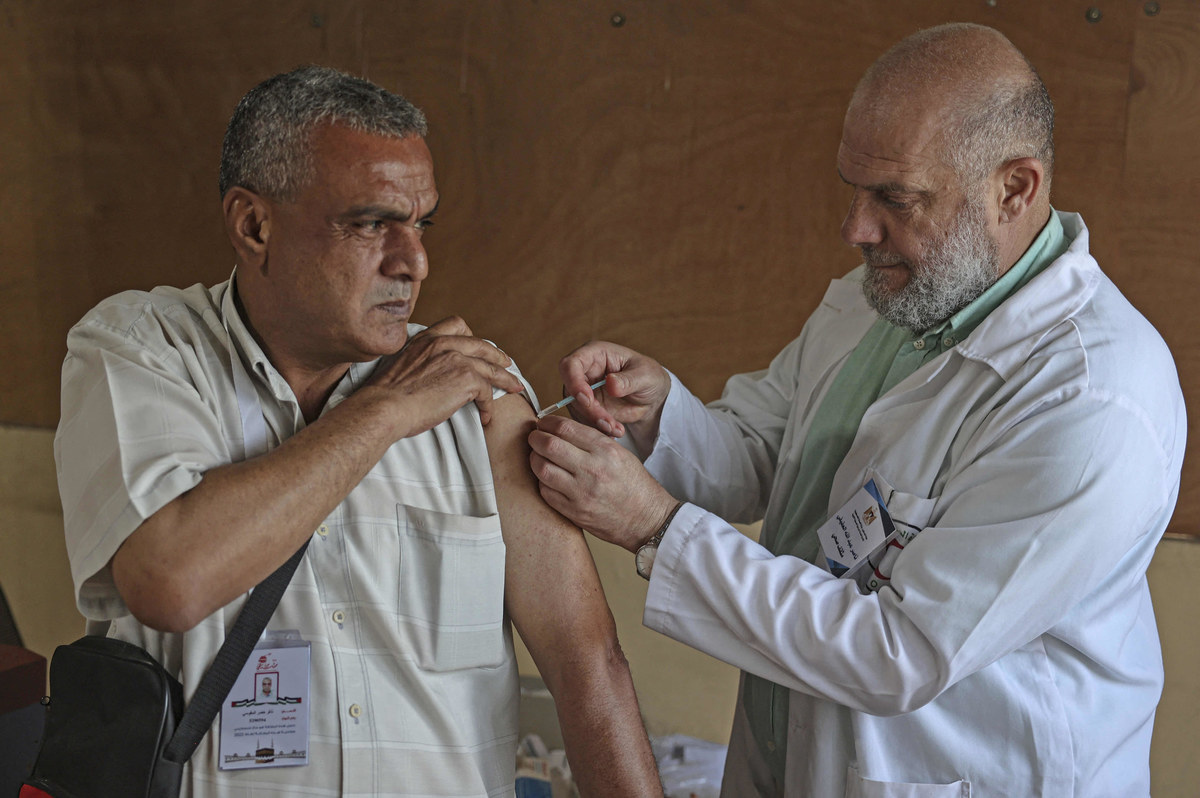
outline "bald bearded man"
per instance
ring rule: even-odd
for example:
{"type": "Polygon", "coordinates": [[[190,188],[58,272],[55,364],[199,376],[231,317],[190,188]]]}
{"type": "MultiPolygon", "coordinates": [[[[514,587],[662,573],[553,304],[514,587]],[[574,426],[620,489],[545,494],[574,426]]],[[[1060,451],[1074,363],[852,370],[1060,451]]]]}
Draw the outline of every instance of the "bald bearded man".
{"type": "Polygon", "coordinates": [[[1160,336],[1106,277],[1088,251],[1088,232],[1080,216],[1051,208],[1054,107],[1035,69],[1002,34],[983,26],[955,24],[918,32],[886,52],[863,77],[849,103],[836,167],[853,192],[841,237],[862,251],[863,265],[832,285],[799,336],[762,371],[732,377],[720,400],[704,406],[659,363],[616,344],[594,341],[564,358],[560,368],[576,420],[547,417],[531,435],[531,461],[547,502],[595,535],[637,553],[637,570],[650,580],[644,623],[743,670],[722,795],[942,798],[973,796],[1148,796],[1150,735],[1163,681],[1161,654],[1145,573],[1176,502],[1186,434],[1184,406],[1173,360],[1160,336]],[[754,543],[728,524],[762,519],[761,541],[754,543]],[[605,389],[594,396],[585,386],[606,376],[605,389]]]}

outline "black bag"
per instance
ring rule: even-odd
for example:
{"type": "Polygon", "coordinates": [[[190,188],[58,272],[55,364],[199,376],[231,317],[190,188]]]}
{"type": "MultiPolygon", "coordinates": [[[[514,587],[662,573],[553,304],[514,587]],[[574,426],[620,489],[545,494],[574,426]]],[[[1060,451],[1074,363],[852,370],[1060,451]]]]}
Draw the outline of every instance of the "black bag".
{"type": "Polygon", "coordinates": [[[286,563],[254,589],[185,710],[182,687],[158,662],[138,646],[113,638],[87,636],[56,649],[50,665],[50,691],[44,733],[33,769],[18,798],[178,798],[184,766],[205,734],[269,620],[306,549],[307,543],[286,563]]]}
{"type": "Polygon", "coordinates": [[[56,649],[50,667],[51,702],[48,708],[43,738],[32,776],[20,792],[20,798],[76,798],[178,796],[184,762],[167,760],[165,751],[183,715],[183,687],[140,647],[114,638],[87,636],[56,649]]]}

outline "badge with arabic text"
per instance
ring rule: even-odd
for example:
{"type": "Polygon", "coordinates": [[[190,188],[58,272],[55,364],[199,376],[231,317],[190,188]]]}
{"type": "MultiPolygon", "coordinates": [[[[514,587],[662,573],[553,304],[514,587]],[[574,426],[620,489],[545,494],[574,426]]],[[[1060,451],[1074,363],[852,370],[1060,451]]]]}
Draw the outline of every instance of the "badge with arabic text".
{"type": "Polygon", "coordinates": [[[818,533],[829,572],[838,577],[854,578],[864,568],[869,567],[869,558],[884,547],[895,533],[895,527],[874,480],[870,480],[839,510],[819,528],[818,533]]]}
{"type": "Polygon", "coordinates": [[[302,639],[297,630],[267,631],[251,654],[222,706],[219,767],[224,770],[304,765],[308,764],[310,643],[302,639]]]}

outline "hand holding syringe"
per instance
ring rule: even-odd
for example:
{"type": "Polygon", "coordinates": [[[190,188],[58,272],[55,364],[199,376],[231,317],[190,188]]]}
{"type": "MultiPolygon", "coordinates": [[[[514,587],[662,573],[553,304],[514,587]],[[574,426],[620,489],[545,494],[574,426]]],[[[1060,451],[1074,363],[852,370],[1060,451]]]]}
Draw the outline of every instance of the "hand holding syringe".
{"type": "MultiPolygon", "coordinates": [[[[567,406],[576,400],[576,396],[572,395],[544,408],[537,413],[537,418],[540,419],[558,410],[567,406]]],[[[606,377],[589,386],[594,391],[605,385],[606,377]]]]}

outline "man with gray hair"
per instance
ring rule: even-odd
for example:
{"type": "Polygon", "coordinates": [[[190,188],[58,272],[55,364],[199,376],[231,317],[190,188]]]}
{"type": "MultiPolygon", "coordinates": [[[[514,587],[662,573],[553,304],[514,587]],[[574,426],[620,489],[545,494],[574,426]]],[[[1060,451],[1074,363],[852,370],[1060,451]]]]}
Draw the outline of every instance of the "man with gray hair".
{"type": "Polygon", "coordinates": [[[268,627],[264,645],[281,647],[250,658],[245,698],[254,698],[257,671],[269,672],[280,709],[269,734],[236,733],[242,720],[229,701],[188,764],[185,796],[512,796],[516,766],[518,683],[510,622],[517,627],[555,698],[573,774],[583,796],[661,796],[661,788],[613,621],[582,533],[542,502],[528,469],[526,436],[533,426],[532,392],[508,357],[453,317],[423,329],[409,321],[429,267],[423,240],[439,202],[422,113],[408,101],[366,81],[318,66],[273,77],[246,94],[228,126],[219,174],[225,226],[237,260],[233,276],[218,285],[125,292],[100,303],[69,333],[56,457],[76,599],[91,628],[139,644],[180,679],[189,699],[252,588],[310,540],[304,556],[268,627]],[[260,748],[290,755],[254,756],[260,748]]]}
{"type": "Polygon", "coordinates": [[[1150,735],[1163,681],[1161,654],[1145,573],[1176,502],[1187,427],[1176,369],[1164,341],[1097,267],[1081,216],[1051,208],[1053,108],[1037,72],[1003,35],[983,26],[955,24],[918,32],[883,55],[859,83],[846,114],[836,166],[852,193],[841,237],[861,250],[864,265],[832,285],[800,334],[764,371],[732,377],[721,399],[705,406],[657,362],[613,343],[593,342],[568,355],[559,366],[577,419],[545,418],[531,435],[531,461],[547,502],[595,535],[635,552],[637,571],[650,579],[644,623],[744,670],[722,795],[960,798],[967,796],[1148,796],[1150,735]],[[759,543],[743,536],[724,520],[762,523],[759,543]],[[595,396],[585,386],[603,377],[606,388],[595,396]]]}

